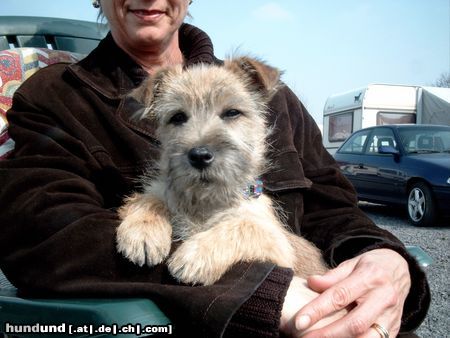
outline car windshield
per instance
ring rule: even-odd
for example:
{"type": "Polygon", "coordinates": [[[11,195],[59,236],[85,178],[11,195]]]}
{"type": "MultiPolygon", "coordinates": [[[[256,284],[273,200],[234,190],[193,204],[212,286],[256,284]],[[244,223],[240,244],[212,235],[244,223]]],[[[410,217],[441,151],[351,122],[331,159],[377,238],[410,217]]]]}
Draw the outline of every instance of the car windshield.
{"type": "Polygon", "coordinates": [[[400,139],[406,152],[409,153],[438,153],[445,152],[450,153],[450,127],[441,127],[437,126],[435,127],[426,127],[404,128],[399,129],[400,139]]]}

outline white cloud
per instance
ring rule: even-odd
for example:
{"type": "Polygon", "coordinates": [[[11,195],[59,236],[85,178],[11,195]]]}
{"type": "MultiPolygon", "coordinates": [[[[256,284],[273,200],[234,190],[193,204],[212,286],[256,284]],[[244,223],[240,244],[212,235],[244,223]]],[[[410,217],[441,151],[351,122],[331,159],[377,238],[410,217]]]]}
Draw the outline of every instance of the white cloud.
{"type": "Polygon", "coordinates": [[[269,2],[259,7],[252,12],[252,16],[260,20],[269,21],[287,21],[293,19],[293,17],[291,13],[282,7],[282,6],[275,2],[269,2]]]}

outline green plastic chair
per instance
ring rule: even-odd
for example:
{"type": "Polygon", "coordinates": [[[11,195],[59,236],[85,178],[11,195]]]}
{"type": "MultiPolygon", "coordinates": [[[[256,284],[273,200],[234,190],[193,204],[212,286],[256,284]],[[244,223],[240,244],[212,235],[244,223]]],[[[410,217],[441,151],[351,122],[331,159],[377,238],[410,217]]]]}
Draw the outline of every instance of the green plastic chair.
{"type": "Polygon", "coordinates": [[[0,50],[4,50],[12,48],[29,47],[47,48],[57,50],[63,50],[77,53],[86,54],[96,47],[98,43],[106,34],[108,30],[105,24],[75,20],[54,18],[34,17],[8,16],[0,16],[0,50]]]}
{"type": "Polygon", "coordinates": [[[154,302],[148,299],[26,299],[17,296],[17,290],[0,271],[0,333],[17,337],[24,337],[35,336],[39,331],[41,337],[142,337],[160,333],[172,333],[171,321],[164,315],[154,302]]]}

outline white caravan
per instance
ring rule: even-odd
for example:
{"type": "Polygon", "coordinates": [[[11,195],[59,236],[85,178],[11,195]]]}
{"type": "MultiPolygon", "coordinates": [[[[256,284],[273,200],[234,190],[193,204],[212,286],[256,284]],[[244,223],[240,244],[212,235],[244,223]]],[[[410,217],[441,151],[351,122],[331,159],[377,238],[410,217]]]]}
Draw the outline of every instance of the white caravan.
{"type": "Polygon", "coordinates": [[[410,123],[450,125],[450,88],[378,84],[371,84],[364,88],[330,96],[326,102],[323,115],[323,142],[326,149],[333,154],[352,132],[364,128],[377,125],[410,123]]]}

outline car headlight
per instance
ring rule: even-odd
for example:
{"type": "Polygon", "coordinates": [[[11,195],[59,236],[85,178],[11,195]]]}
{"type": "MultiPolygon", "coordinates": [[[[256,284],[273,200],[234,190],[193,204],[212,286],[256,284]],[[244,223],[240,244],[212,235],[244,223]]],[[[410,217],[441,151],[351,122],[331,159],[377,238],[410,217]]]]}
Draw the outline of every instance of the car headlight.
{"type": "Polygon", "coordinates": [[[450,176],[447,181],[447,184],[450,184],[450,176]]]}

